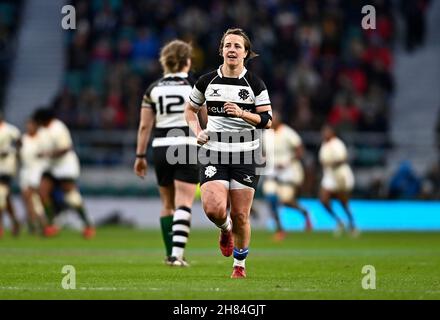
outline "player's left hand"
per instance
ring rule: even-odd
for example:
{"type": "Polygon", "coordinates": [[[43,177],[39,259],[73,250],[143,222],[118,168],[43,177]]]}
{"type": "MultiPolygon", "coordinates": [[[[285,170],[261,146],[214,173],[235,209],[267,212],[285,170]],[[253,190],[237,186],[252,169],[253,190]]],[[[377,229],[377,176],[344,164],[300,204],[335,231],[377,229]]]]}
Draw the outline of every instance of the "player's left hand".
{"type": "Polygon", "coordinates": [[[236,117],[241,117],[243,113],[243,111],[237,104],[230,102],[226,102],[224,105],[224,109],[227,114],[236,117]]]}

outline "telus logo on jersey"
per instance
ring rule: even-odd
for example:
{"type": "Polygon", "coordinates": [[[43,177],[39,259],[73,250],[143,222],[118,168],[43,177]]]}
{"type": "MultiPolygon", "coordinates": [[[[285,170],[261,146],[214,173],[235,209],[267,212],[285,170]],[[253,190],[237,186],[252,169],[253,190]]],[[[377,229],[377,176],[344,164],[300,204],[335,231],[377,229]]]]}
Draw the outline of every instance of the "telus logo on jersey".
{"type": "Polygon", "coordinates": [[[209,113],[216,114],[224,114],[225,112],[224,108],[223,107],[209,106],[208,105],[208,109],[207,107],[209,113]]]}

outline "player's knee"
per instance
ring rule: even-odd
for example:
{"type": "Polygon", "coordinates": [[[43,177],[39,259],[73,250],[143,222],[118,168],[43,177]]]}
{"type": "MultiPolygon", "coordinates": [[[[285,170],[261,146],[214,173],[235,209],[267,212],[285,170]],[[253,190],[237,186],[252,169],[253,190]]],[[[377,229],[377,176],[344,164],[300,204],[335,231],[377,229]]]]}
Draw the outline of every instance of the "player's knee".
{"type": "Polygon", "coordinates": [[[216,201],[212,202],[207,202],[203,203],[203,208],[208,218],[220,218],[226,215],[226,208],[224,204],[223,205],[221,201],[216,201]]]}
{"type": "Polygon", "coordinates": [[[82,198],[80,194],[77,190],[71,190],[65,194],[65,201],[69,206],[74,207],[80,207],[82,204],[82,198]]]}
{"type": "Polygon", "coordinates": [[[244,213],[246,212],[242,212],[232,213],[231,211],[231,217],[234,226],[238,226],[238,227],[246,225],[249,221],[249,214],[244,213]]]}

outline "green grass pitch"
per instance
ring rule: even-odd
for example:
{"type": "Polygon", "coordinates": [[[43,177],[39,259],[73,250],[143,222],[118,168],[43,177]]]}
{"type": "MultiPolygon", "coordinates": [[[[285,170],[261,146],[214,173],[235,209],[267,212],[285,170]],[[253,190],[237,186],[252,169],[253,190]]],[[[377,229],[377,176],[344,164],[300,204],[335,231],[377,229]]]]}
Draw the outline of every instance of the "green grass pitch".
{"type": "Polygon", "coordinates": [[[219,299],[440,299],[440,233],[363,233],[357,240],[345,236],[335,239],[331,233],[291,233],[283,243],[272,242],[272,233],[265,231],[254,231],[247,264],[248,279],[229,279],[233,259],[222,257],[217,245],[218,233],[214,228],[209,230],[192,230],[186,254],[191,268],[174,268],[163,265],[164,251],[159,230],[142,230],[119,228],[100,228],[96,238],[90,241],[82,239],[79,233],[72,231],[64,231],[57,238],[51,239],[36,238],[25,234],[16,239],[7,234],[0,241],[0,299],[219,299]],[[64,265],[73,265],[76,271],[76,290],[64,290],[61,284],[64,275],[61,271],[64,265]],[[376,271],[376,289],[364,290],[361,285],[364,275],[361,268],[365,265],[373,265],[376,271]]]}

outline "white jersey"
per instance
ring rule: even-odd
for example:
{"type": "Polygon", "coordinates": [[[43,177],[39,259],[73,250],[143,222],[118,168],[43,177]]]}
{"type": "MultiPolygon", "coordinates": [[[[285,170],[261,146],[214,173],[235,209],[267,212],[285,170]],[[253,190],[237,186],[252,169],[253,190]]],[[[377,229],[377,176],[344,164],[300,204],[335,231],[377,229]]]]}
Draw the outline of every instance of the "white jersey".
{"type": "Polygon", "coordinates": [[[240,151],[249,151],[257,149],[260,145],[260,139],[258,135],[254,134],[255,126],[240,118],[233,117],[227,114],[224,109],[224,103],[229,102],[237,104],[241,109],[252,113],[256,113],[256,108],[262,106],[271,104],[266,86],[263,81],[245,68],[238,78],[223,77],[220,66],[217,70],[206,74],[200,77],[196,83],[190,95],[190,104],[195,108],[199,108],[206,103],[208,116],[207,131],[219,133],[246,133],[241,136],[237,134],[235,139],[231,143],[227,137],[225,141],[221,140],[211,140],[206,143],[203,148],[219,151],[231,152],[240,151]]]}
{"type": "Polygon", "coordinates": [[[188,100],[192,89],[192,83],[187,73],[181,72],[179,73],[167,74],[162,78],[156,81],[148,87],[143,97],[142,104],[142,108],[151,108],[155,114],[155,121],[154,138],[152,144],[153,147],[165,147],[173,145],[197,145],[197,140],[194,136],[190,137],[189,128],[184,116],[184,110],[185,104],[188,100]]]}
{"type": "Polygon", "coordinates": [[[16,147],[16,143],[20,138],[20,132],[18,128],[6,122],[2,122],[0,125],[0,175],[4,175],[11,176],[15,175],[17,166],[16,155],[17,152],[16,147]]]}
{"type": "Polygon", "coordinates": [[[60,157],[50,160],[49,167],[50,172],[57,178],[69,178],[76,179],[79,175],[79,161],[77,156],[73,149],[73,144],[69,129],[67,127],[64,123],[57,119],[53,119],[45,129],[48,141],[48,150],[52,152],[57,150],[66,149],[71,149],[60,157]]]}
{"type": "Polygon", "coordinates": [[[34,136],[26,134],[22,136],[20,152],[19,154],[21,163],[20,174],[20,188],[25,189],[28,187],[37,188],[40,182],[42,173],[48,168],[49,164],[48,160],[38,155],[47,151],[48,149],[48,141],[45,128],[40,128],[34,136]]]}
{"type": "Polygon", "coordinates": [[[323,175],[322,186],[326,189],[332,191],[351,191],[354,185],[354,176],[350,167],[347,162],[348,158],[348,154],[347,149],[343,141],[336,137],[334,137],[328,141],[323,143],[319,152],[319,159],[323,169],[323,175]],[[338,162],[342,162],[342,164],[335,166],[338,162]]]}
{"type": "Polygon", "coordinates": [[[297,185],[302,184],[304,176],[302,165],[299,159],[296,158],[296,149],[302,145],[302,139],[295,130],[284,124],[283,124],[276,130],[266,130],[264,133],[264,146],[266,158],[266,165],[267,169],[266,174],[271,177],[283,182],[292,182],[297,185]]]}
{"type": "Polygon", "coordinates": [[[277,167],[283,167],[287,166],[293,162],[298,162],[298,159],[296,159],[295,149],[302,145],[302,141],[300,137],[295,130],[284,124],[283,124],[276,130],[269,130],[265,131],[264,136],[264,142],[266,153],[266,161],[273,163],[277,167]]]}

